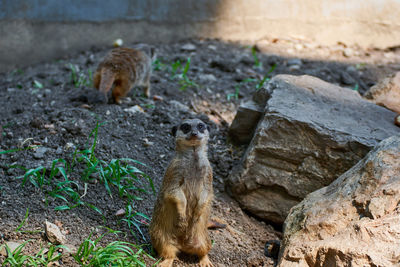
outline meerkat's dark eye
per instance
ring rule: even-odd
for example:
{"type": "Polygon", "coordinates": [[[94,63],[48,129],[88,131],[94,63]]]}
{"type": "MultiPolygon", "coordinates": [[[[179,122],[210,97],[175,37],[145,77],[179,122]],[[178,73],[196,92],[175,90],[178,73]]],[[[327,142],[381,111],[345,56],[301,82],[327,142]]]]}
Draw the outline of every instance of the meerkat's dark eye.
{"type": "Polygon", "coordinates": [[[180,126],[180,130],[185,134],[187,134],[191,129],[191,125],[190,125],[186,123],[185,123],[180,126]]]}
{"type": "Polygon", "coordinates": [[[205,126],[203,123],[199,123],[197,126],[197,129],[202,133],[203,133],[206,127],[205,126]]]}

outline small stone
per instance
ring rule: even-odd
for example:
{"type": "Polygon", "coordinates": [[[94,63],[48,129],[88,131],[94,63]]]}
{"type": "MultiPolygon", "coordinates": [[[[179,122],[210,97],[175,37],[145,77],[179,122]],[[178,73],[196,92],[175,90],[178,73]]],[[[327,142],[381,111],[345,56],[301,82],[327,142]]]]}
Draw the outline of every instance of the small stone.
{"type": "Polygon", "coordinates": [[[65,152],[66,151],[75,149],[75,145],[72,143],[68,142],[64,147],[65,152]]]}
{"type": "Polygon", "coordinates": [[[56,151],[56,154],[59,155],[63,153],[63,151],[62,147],[58,147],[56,151]]]}
{"type": "Polygon", "coordinates": [[[75,253],[79,250],[73,245],[69,244],[64,244],[64,245],[66,248],[68,252],[68,253],[72,255],[73,254],[77,254],[75,253]]]}
{"type": "Polygon", "coordinates": [[[66,242],[66,238],[65,237],[61,232],[58,226],[54,224],[47,221],[45,221],[45,232],[47,237],[51,243],[56,244],[63,244],[66,242]]]}
{"type": "Polygon", "coordinates": [[[290,71],[295,71],[300,70],[301,66],[300,68],[300,65],[290,65],[289,68],[290,71]]]}
{"type": "Polygon", "coordinates": [[[121,47],[123,44],[123,40],[121,38],[117,38],[119,39],[114,40],[113,45],[115,47],[121,47]]]}
{"type": "Polygon", "coordinates": [[[217,80],[217,78],[212,74],[200,74],[199,77],[200,80],[205,81],[209,81],[213,82],[217,80]]]}
{"type": "Polygon", "coordinates": [[[40,146],[42,147],[38,147],[33,155],[34,158],[36,159],[40,159],[44,158],[44,155],[49,149],[45,147],[40,146]]]}
{"type": "Polygon", "coordinates": [[[343,56],[348,57],[350,57],[354,55],[354,51],[350,48],[345,48],[343,51],[343,56]]]}
{"type": "Polygon", "coordinates": [[[171,100],[169,103],[177,109],[181,111],[187,112],[189,111],[189,107],[183,104],[178,101],[174,100],[171,100]]]}
{"type": "Polygon", "coordinates": [[[83,108],[88,109],[92,108],[91,107],[91,106],[87,104],[83,104],[79,107],[83,108]]]}
{"type": "Polygon", "coordinates": [[[396,125],[400,127],[400,115],[397,115],[395,118],[395,123],[394,121],[395,125],[396,125]]]}
{"type": "Polygon", "coordinates": [[[304,49],[304,45],[302,44],[296,44],[295,47],[296,50],[300,50],[299,51],[304,49]]]}
{"type": "Polygon", "coordinates": [[[340,79],[343,84],[347,85],[351,85],[355,84],[355,80],[346,72],[341,72],[340,75],[340,79]]]}
{"type": "Polygon", "coordinates": [[[163,97],[162,97],[158,95],[154,95],[153,98],[154,101],[163,101],[164,100],[163,97]]]}
{"type": "Polygon", "coordinates": [[[44,127],[46,129],[54,129],[55,128],[54,124],[45,124],[44,127]]]}
{"type": "Polygon", "coordinates": [[[302,60],[297,58],[292,58],[294,59],[289,59],[287,62],[287,63],[289,66],[294,65],[302,65],[302,60]]]}
{"type": "Polygon", "coordinates": [[[13,92],[17,89],[14,88],[7,88],[7,92],[13,92]]]}
{"type": "Polygon", "coordinates": [[[107,110],[106,113],[106,115],[110,115],[111,114],[110,110],[107,110]]]}
{"type": "Polygon", "coordinates": [[[140,113],[144,113],[143,107],[142,109],[139,105],[134,105],[136,106],[133,106],[129,108],[125,108],[124,111],[129,113],[134,114],[140,112],[140,113]]]}
{"type": "Polygon", "coordinates": [[[208,48],[208,49],[216,51],[217,49],[217,47],[213,45],[209,45],[208,48]]]}
{"type": "Polygon", "coordinates": [[[181,45],[181,50],[183,51],[192,52],[196,51],[196,46],[190,43],[188,43],[186,44],[182,46],[181,45]]]}
{"type": "Polygon", "coordinates": [[[120,217],[124,216],[126,214],[126,210],[124,209],[119,209],[115,214],[115,216],[120,217]]]}
{"type": "Polygon", "coordinates": [[[143,139],[144,143],[144,146],[147,147],[154,145],[154,142],[147,141],[149,140],[146,138],[143,139]]]}
{"type": "MultiPolygon", "coordinates": [[[[10,241],[6,242],[5,245],[9,248],[11,252],[14,252],[20,245],[21,247],[21,243],[10,241]]],[[[6,246],[2,247],[0,251],[0,255],[5,256],[6,258],[7,254],[7,251],[5,247],[6,246]]],[[[22,249],[23,251],[23,248],[22,249]]]]}

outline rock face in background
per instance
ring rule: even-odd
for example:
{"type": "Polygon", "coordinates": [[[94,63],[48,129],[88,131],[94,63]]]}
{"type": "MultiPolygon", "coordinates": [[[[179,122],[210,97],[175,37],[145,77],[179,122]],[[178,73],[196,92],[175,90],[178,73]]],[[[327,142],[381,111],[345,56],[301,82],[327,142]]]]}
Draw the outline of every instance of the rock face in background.
{"type": "Polygon", "coordinates": [[[310,194],[299,204],[292,209],[285,222],[284,229],[284,237],[280,253],[281,256],[279,266],[283,267],[298,266],[399,266],[400,258],[400,155],[400,135],[389,138],[383,141],[362,160],[330,185],[310,194]]]}
{"type": "MultiPolygon", "coordinates": [[[[243,208],[263,219],[280,224],[284,221],[291,207],[297,204],[309,193],[328,185],[340,175],[349,169],[367,154],[369,150],[382,140],[399,132],[398,128],[392,123],[395,113],[362,99],[357,92],[330,84],[314,77],[302,76],[278,75],[273,78],[263,90],[258,93],[265,95],[256,98],[265,101],[265,109],[258,124],[253,137],[240,165],[233,170],[229,178],[228,185],[232,194],[240,203],[243,208]]],[[[245,132],[244,129],[235,128],[235,132],[245,132]]],[[[248,125],[242,124],[248,129],[248,125]]]]}
{"type": "Polygon", "coordinates": [[[396,72],[398,73],[384,79],[371,88],[364,95],[367,99],[371,99],[373,103],[383,106],[391,110],[400,114],[400,72],[396,72]]]}

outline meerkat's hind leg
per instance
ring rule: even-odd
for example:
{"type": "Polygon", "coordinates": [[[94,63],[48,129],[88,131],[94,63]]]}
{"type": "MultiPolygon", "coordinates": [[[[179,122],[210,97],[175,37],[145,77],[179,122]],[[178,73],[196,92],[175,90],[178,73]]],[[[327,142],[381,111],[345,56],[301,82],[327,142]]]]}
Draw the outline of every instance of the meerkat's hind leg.
{"type": "Polygon", "coordinates": [[[101,75],[98,71],[94,74],[93,79],[93,84],[94,88],[99,89],[101,79],[101,75]]]}
{"type": "Polygon", "coordinates": [[[161,250],[159,254],[164,259],[156,266],[163,267],[172,267],[173,263],[174,260],[178,251],[178,250],[175,246],[171,245],[164,245],[161,250]]]}
{"type": "Polygon", "coordinates": [[[204,256],[200,258],[200,263],[199,261],[200,267],[214,267],[214,266],[211,262],[208,256],[209,255],[204,255],[204,256]]]}
{"type": "Polygon", "coordinates": [[[115,85],[112,91],[112,96],[116,104],[121,104],[121,97],[125,97],[126,95],[130,90],[131,84],[128,79],[119,79],[114,81],[115,85]]]}

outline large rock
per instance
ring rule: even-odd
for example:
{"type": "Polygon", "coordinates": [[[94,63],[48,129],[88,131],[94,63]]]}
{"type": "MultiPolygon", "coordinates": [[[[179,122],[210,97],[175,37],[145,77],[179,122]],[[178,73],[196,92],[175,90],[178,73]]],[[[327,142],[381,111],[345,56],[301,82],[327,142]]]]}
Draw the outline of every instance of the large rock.
{"type": "Polygon", "coordinates": [[[330,185],[310,194],[299,204],[292,208],[284,224],[284,237],[281,249],[279,267],[300,266],[400,266],[400,139],[400,135],[389,138],[383,141],[362,160],[330,185]]]}
{"type": "Polygon", "coordinates": [[[388,77],[387,77],[369,89],[364,95],[368,99],[369,99],[376,104],[383,106],[391,110],[400,114],[400,72],[398,72],[388,77]]]}
{"type": "Polygon", "coordinates": [[[234,197],[239,201],[242,207],[259,217],[279,224],[283,223],[291,207],[300,202],[307,194],[327,185],[350,168],[366,155],[368,151],[382,140],[399,132],[398,128],[393,123],[394,113],[386,109],[364,100],[357,92],[330,84],[314,77],[302,76],[278,75],[271,80],[263,91],[265,96],[257,99],[265,99],[265,109],[251,142],[241,162],[232,172],[229,178],[229,189],[234,197]]]}

